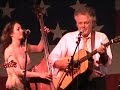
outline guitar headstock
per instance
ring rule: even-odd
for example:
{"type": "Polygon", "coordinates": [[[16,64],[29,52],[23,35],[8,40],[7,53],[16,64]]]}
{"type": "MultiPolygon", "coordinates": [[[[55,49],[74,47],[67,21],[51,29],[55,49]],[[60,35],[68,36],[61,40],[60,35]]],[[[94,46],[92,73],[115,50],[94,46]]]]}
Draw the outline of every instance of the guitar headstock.
{"type": "Polygon", "coordinates": [[[17,67],[17,63],[12,60],[10,62],[3,64],[3,68],[5,69],[11,67],[17,67]]]}
{"type": "Polygon", "coordinates": [[[116,36],[115,38],[111,40],[113,42],[111,43],[116,43],[120,42],[120,36],[116,36]]]}

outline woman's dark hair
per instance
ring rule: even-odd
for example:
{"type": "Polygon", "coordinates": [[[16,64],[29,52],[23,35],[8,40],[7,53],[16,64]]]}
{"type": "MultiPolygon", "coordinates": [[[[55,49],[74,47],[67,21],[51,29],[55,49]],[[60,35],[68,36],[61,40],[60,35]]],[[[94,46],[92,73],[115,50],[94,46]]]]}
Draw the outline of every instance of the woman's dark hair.
{"type": "Polygon", "coordinates": [[[0,42],[2,46],[2,53],[4,54],[5,49],[9,46],[10,43],[11,45],[12,39],[10,35],[13,31],[14,26],[16,23],[20,23],[16,21],[13,21],[7,24],[6,25],[2,32],[2,36],[1,37],[0,42]]]}

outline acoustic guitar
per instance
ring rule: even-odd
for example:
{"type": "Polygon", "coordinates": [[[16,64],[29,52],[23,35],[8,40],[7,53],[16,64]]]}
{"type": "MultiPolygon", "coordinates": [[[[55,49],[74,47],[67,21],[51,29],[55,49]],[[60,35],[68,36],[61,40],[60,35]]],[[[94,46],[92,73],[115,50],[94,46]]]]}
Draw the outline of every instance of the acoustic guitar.
{"type": "MultiPolygon", "coordinates": [[[[72,82],[72,80],[80,74],[81,74],[87,70],[89,66],[88,61],[89,63],[88,59],[90,59],[94,54],[98,53],[97,50],[97,49],[91,52],[92,53],[87,53],[87,51],[83,49],[79,50],[76,54],[75,52],[73,63],[73,68],[76,68],[74,69],[76,70],[73,69],[73,75],[71,75],[72,71],[72,69],[68,70],[70,69],[66,70],[63,70],[59,71],[59,75],[58,76],[53,78],[53,82],[56,89],[58,90],[59,88],[64,89],[72,82]]],[[[118,36],[108,42],[103,45],[106,47],[111,44],[120,42],[120,36],[118,36]]],[[[64,57],[60,59],[63,60],[66,62],[67,62],[72,59],[71,58],[69,55],[68,57],[64,57]]]]}

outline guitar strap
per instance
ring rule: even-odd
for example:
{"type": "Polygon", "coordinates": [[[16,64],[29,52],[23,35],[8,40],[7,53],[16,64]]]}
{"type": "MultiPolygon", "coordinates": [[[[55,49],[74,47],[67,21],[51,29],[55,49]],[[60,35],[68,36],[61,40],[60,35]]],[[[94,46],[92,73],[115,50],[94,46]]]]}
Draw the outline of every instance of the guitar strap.
{"type": "MultiPolygon", "coordinates": [[[[95,31],[92,31],[91,36],[91,53],[95,48],[95,31]]],[[[92,57],[91,56],[88,67],[90,68],[88,69],[92,69],[90,71],[94,69],[94,61],[92,57]]]]}
{"type": "Polygon", "coordinates": [[[91,36],[91,51],[93,51],[95,47],[95,31],[92,31],[91,36]]]}

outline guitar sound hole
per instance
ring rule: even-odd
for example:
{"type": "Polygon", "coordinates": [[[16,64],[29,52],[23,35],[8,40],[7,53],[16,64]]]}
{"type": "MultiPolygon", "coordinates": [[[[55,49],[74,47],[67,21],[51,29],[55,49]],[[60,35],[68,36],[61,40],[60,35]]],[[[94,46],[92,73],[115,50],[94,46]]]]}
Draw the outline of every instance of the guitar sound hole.
{"type": "Polygon", "coordinates": [[[76,74],[80,68],[79,66],[78,68],[74,68],[72,71],[71,69],[68,75],[72,76],[72,74],[76,74]]]}
{"type": "Polygon", "coordinates": [[[76,61],[74,61],[74,66],[72,67],[77,68],[81,67],[80,66],[80,62],[76,61]]]}

